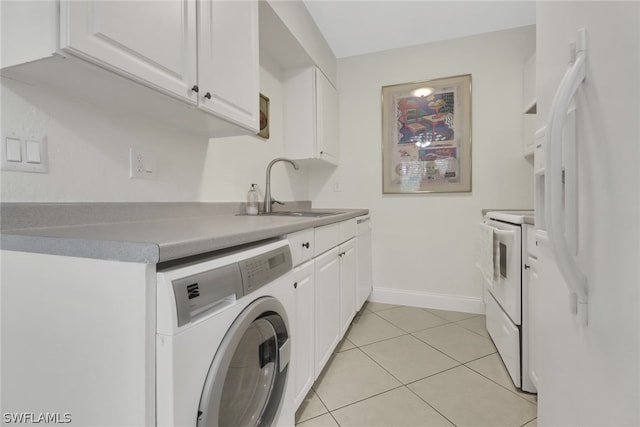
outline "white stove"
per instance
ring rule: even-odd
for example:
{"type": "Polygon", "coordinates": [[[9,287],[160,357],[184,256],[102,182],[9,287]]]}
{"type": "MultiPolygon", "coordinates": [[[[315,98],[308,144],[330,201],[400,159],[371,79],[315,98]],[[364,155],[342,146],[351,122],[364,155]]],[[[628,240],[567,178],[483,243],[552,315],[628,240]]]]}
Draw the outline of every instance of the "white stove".
{"type": "Polygon", "coordinates": [[[511,210],[509,211],[488,211],[484,216],[491,219],[505,222],[513,224],[534,224],[534,210],[511,210]]]}
{"type": "Polygon", "coordinates": [[[484,212],[484,221],[481,225],[481,258],[478,265],[483,274],[484,297],[486,306],[487,329],[516,387],[528,392],[536,392],[536,388],[528,376],[528,368],[529,352],[527,304],[526,298],[527,290],[523,288],[523,249],[524,245],[523,226],[527,224],[533,224],[534,212],[530,210],[517,210],[501,211],[493,210],[484,212]]]}

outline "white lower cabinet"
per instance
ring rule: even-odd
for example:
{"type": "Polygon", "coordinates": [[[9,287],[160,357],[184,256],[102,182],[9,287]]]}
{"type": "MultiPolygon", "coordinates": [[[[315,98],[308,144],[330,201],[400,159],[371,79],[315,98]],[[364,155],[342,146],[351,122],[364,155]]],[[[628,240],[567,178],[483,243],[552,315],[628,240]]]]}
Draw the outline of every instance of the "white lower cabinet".
{"type": "Polygon", "coordinates": [[[356,250],[355,239],[352,239],[340,246],[339,258],[340,268],[340,307],[341,337],[345,334],[356,312],[356,295],[357,291],[356,286],[356,250]]]}
{"type": "Polygon", "coordinates": [[[356,269],[357,263],[355,218],[344,221],[301,231],[287,235],[290,244],[296,277],[295,304],[291,320],[293,335],[292,379],[290,383],[292,390],[290,401],[298,408],[331,356],[336,347],[346,332],[357,310],[357,292],[356,269]]]}
{"type": "Polygon", "coordinates": [[[292,260],[294,267],[299,265],[309,260],[313,257],[315,248],[314,229],[308,229],[290,234],[287,237],[289,241],[292,256],[292,260]]]}
{"type": "Polygon", "coordinates": [[[314,328],[315,322],[314,318],[315,314],[314,304],[315,296],[315,261],[311,260],[295,269],[295,290],[294,294],[295,308],[290,324],[292,328],[293,338],[293,361],[292,365],[293,371],[293,401],[296,408],[303,402],[306,395],[315,381],[314,350],[315,333],[314,328]]]}
{"type": "MultiPolygon", "coordinates": [[[[2,409],[5,414],[56,410],[72,414],[72,426],[98,425],[111,426],[155,426],[156,379],[155,375],[156,265],[2,250],[1,255],[2,309],[2,409]]],[[[11,425],[6,414],[1,425],[11,425]]],[[[36,425],[38,418],[31,418],[30,425],[36,425]]]]}
{"type": "Polygon", "coordinates": [[[539,380],[536,363],[538,359],[536,354],[539,350],[536,344],[537,338],[537,325],[541,316],[542,316],[538,293],[539,285],[537,261],[538,253],[538,249],[534,226],[526,224],[523,229],[523,249],[526,248],[526,253],[523,253],[523,279],[522,290],[523,294],[522,321],[523,325],[522,332],[522,390],[529,392],[536,392],[539,387],[539,380]]]}
{"type": "Polygon", "coordinates": [[[539,288],[539,283],[537,262],[536,258],[529,256],[527,262],[529,266],[527,275],[528,287],[528,306],[529,316],[528,339],[528,358],[529,356],[528,371],[529,377],[536,389],[539,389],[539,383],[540,379],[538,374],[537,365],[538,356],[537,358],[538,346],[536,345],[537,339],[537,324],[540,315],[541,317],[538,292],[539,288]]]}
{"type": "Polygon", "coordinates": [[[315,377],[317,378],[339,341],[341,336],[340,311],[340,267],[339,256],[340,248],[337,247],[316,258],[315,263],[315,273],[316,279],[315,296],[315,377]]]}

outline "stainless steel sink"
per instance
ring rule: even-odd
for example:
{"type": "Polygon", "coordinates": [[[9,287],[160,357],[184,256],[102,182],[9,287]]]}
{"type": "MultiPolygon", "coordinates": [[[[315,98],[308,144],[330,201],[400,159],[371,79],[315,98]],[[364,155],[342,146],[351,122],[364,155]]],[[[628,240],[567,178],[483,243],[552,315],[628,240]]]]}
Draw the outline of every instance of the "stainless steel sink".
{"type": "Polygon", "coordinates": [[[298,211],[278,211],[276,212],[264,213],[262,212],[258,215],[271,216],[279,216],[302,217],[311,217],[309,218],[322,217],[332,215],[336,215],[342,212],[320,212],[298,211]]]}

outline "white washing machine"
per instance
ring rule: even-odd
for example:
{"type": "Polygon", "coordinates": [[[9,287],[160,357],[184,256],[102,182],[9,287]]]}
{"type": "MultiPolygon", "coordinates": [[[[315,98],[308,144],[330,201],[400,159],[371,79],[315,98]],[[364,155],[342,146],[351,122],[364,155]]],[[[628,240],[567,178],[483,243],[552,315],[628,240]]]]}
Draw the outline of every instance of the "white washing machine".
{"type": "Polygon", "coordinates": [[[163,266],[158,271],[156,357],[156,425],[169,426],[288,426],[294,424],[294,410],[287,392],[290,374],[289,364],[291,345],[288,310],[293,306],[294,288],[291,254],[287,240],[278,240],[224,252],[216,257],[163,266]]]}

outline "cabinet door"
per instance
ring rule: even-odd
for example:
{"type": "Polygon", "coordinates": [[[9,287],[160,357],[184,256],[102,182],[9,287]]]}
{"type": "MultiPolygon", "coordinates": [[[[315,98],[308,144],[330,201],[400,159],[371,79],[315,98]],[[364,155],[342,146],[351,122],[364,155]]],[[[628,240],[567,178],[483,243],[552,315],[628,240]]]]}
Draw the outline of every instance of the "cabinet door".
{"type": "Polygon", "coordinates": [[[341,337],[344,335],[350,324],[356,311],[356,261],[355,238],[340,246],[340,287],[341,291],[340,302],[341,337]]]}
{"type": "Polygon", "coordinates": [[[292,259],[294,267],[311,259],[314,253],[315,244],[314,241],[314,229],[312,228],[286,235],[288,240],[289,240],[292,259]]]}
{"type": "Polygon", "coordinates": [[[310,261],[297,268],[295,272],[296,284],[295,291],[294,318],[291,323],[293,330],[293,355],[292,359],[293,375],[293,394],[294,404],[296,408],[301,404],[313,384],[315,377],[314,356],[314,302],[315,280],[314,261],[310,261]]]}
{"type": "Polygon", "coordinates": [[[202,0],[198,2],[198,63],[199,107],[255,132],[259,131],[259,59],[258,46],[258,4],[256,0],[244,1],[202,0]]]}
{"type": "Polygon", "coordinates": [[[191,89],[196,82],[196,2],[185,0],[154,2],[145,1],[61,1],[60,46],[64,50],[110,69],[124,76],[169,94],[196,103],[196,95],[191,89]]]}
{"type": "Polygon", "coordinates": [[[357,258],[356,269],[357,290],[356,311],[359,311],[371,293],[373,284],[372,271],[371,226],[370,220],[368,219],[358,219],[358,234],[356,238],[356,254],[357,258]]]}
{"type": "Polygon", "coordinates": [[[317,378],[325,364],[329,359],[340,338],[341,327],[340,322],[340,285],[339,248],[335,248],[315,259],[315,355],[315,377],[317,378]]]}
{"type": "Polygon", "coordinates": [[[337,91],[317,67],[310,67],[289,72],[283,86],[284,92],[284,114],[287,119],[284,129],[285,156],[296,159],[304,159],[319,160],[334,165],[338,165],[338,96],[337,91]]]}
{"type": "Polygon", "coordinates": [[[539,390],[539,383],[540,379],[538,375],[537,362],[538,358],[537,353],[539,350],[537,344],[537,325],[541,316],[543,315],[539,301],[539,282],[537,260],[529,256],[528,261],[529,268],[528,271],[528,306],[529,310],[528,337],[528,352],[529,362],[528,375],[535,388],[539,390]]]}
{"type": "Polygon", "coordinates": [[[316,77],[317,115],[316,122],[317,130],[317,138],[316,157],[337,165],[339,157],[338,124],[338,95],[336,90],[333,86],[320,70],[316,69],[316,77]]]}

